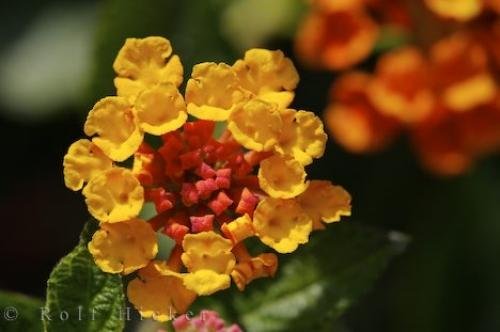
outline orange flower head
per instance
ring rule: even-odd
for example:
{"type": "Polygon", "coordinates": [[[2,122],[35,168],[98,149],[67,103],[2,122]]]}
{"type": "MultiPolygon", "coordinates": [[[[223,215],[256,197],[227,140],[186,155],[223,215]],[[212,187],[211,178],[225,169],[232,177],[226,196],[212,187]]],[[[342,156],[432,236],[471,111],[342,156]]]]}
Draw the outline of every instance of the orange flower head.
{"type": "Polygon", "coordinates": [[[407,47],[386,54],[378,61],[374,78],[370,83],[368,89],[368,94],[371,101],[378,110],[382,113],[396,118],[405,123],[417,122],[428,116],[434,106],[434,96],[430,86],[429,67],[426,60],[417,48],[407,47]]]}
{"type": "Polygon", "coordinates": [[[338,10],[326,12],[313,10],[306,18],[299,29],[297,34],[295,47],[297,54],[304,62],[316,67],[338,70],[350,67],[365,59],[371,52],[378,37],[378,27],[374,21],[362,10],[338,10]]]}
{"type": "Polygon", "coordinates": [[[495,80],[488,67],[488,56],[483,46],[471,39],[470,35],[458,33],[448,38],[442,39],[432,47],[430,54],[433,74],[433,81],[436,88],[441,95],[441,102],[448,108],[454,111],[463,112],[472,109],[477,106],[490,102],[496,95],[497,86],[495,80]]]}
{"type": "Polygon", "coordinates": [[[371,79],[368,75],[354,72],[344,76],[336,82],[331,91],[331,101],[325,112],[325,120],[330,132],[336,141],[350,151],[356,153],[372,152],[380,150],[386,147],[392,141],[399,131],[399,126],[398,121],[382,114],[378,111],[370,100],[367,95],[367,89],[370,83],[371,79]]]}
{"type": "MultiPolygon", "coordinates": [[[[500,25],[498,18],[500,4],[499,0],[426,0],[423,8],[388,0],[366,0],[364,6],[357,3],[351,7],[326,8],[325,4],[317,5],[320,10],[313,11],[310,17],[325,17],[329,14],[347,11],[354,13],[366,10],[380,23],[387,23],[406,28],[405,32],[415,33],[413,41],[416,45],[399,47],[380,56],[377,60],[373,74],[364,74],[355,71],[344,74],[333,84],[330,102],[325,111],[326,124],[335,140],[349,151],[359,153],[372,152],[385,148],[402,130],[407,132],[423,166],[436,174],[448,176],[464,173],[479,157],[500,149],[499,89],[498,84],[500,69],[500,25]],[[413,17],[438,25],[417,26],[409,18],[409,13],[413,17]],[[435,16],[449,20],[436,20],[435,16]]],[[[322,33],[310,33],[312,42],[302,44],[312,55],[325,54],[321,48],[314,45],[328,45],[322,33]]],[[[347,28],[336,36],[340,39],[352,30],[347,28]]],[[[315,31],[320,31],[321,24],[316,23],[315,31]]],[[[321,18],[314,18],[319,23],[321,18]]]]}

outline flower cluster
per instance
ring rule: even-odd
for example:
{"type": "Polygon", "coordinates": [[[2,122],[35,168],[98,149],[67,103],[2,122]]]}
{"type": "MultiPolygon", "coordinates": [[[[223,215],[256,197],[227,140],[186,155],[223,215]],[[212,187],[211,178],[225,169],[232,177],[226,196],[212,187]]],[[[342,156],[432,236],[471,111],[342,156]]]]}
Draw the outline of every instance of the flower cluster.
{"type": "Polygon", "coordinates": [[[65,186],[76,191],[82,189],[90,214],[100,222],[100,228],[87,246],[97,265],[108,273],[135,274],[127,289],[128,298],[144,317],[152,317],[160,321],[168,320],[172,314],[185,312],[198,295],[208,295],[231,286],[231,278],[241,291],[255,278],[274,276],[278,262],[276,254],[272,252],[251,256],[244,243],[247,238],[256,237],[279,253],[289,253],[308,241],[311,231],[350,214],[350,196],[345,190],[326,181],[310,181],[306,179],[305,167],[323,154],[326,138],[321,120],[312,113],[289,108],[299,77],[291,61],[279,51],[252,49],[232,65],[211,63],[202,63],[194,66],[183,96],[179,90],[183,76],[183,68],[178,55],[173,55],[169,40],[159,37],[149,37],[142,39],[127,39],[114,62],[117,96],[106,97],[96,103],[88,115],[83,131],[91,139],[81,139],[71,145],[64,159],[65,186]],[[162,232],[176,242],[167,260],[158,260],[157,232],[162,232]],[[146,201],[155,205],[157,215],[146,221],[138,217],[146,201]],[[225,130],[218,137],[214,138],[216,123],[225,130]]]}
{"type": "MultiPolygon", "coordinates": [[[[422,164],[435,173],[445,175],[457,175],[468,169],[475,159],[500,148],[500,91],[497,86],[500,72],[500,20],[494,11],[496,2],[483,0],[452,1],[436,0],[425,0],[427,6],[415,11],[407,10],[407,14],[414,21],[434,22],[430,29],[444,32],[434,40],[428,41],[429,33],[424,31],[425,39],[416,28],[409,29],[409,34],[413,36],[414,43],[390,51],[379,58],[372,74],[356,71],[349,72],[341,76],[333,85],[330,95],[331,100],[325,114],[326,123],[336,141],[350,151],[357,153],[373,152],[384,148],[403,132],[408,133],[422,164]],[[463,20],[468,17],[467,23],[457,24],[457,20],[463,20]],[[443,15],[446,20],[436,20],[443,15]]],[[[423,6],[423,3],[415,2],[414,6],[423,6]]],[[[366,0],[365,7],[371,1],[366,0]]]]}

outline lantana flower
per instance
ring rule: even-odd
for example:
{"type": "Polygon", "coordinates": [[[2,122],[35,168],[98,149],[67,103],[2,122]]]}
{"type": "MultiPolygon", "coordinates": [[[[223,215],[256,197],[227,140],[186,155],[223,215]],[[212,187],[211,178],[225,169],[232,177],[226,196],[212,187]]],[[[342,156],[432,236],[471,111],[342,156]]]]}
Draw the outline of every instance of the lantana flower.
{"type": "Polygon", "coordinates": [[[455,175],[466,171],[475,160],[485,154],[500,149],[500,114],[498,68],[491,60],[495,58],[495,47],[485,38],[477,38],[479,32],[494,31],[494,24],[489,29],[484,28],[459,31],[432,44],[427,53],[414,46],[403,47],[383,55],[379,60],[373,75],[356,72],[347,73],[333,85],[331,96],[331,101],[325,113],[326,122],[334,138],[348,150],[358,153],[372,152],[384,148],[402,132],[407,132],[423,164],[435,173],[446,175],[455,175]]]}
{"type": "Polygon", "coordinates": [[[309,12],[301,23],[296,36],[295,43],[296,52],[303,62],[313,67],[334,70],[340,70],[348,68],[364,60],[371,54],[380,35],[380,23],[388,23],[404,29],[411,25],[410,17],[407,13],[406,6],[399,1],[383,0],[354,0],[346,1],[312,0],[309,12]]]}
{"type": "Polygon", "coordinates": [[[387,47],[385,33],[397,30],[404,33],[409,42],[378,56],[372,74],[355,69],[342,73],[335,79],[330,92],[330,99],[324,114],[326,124],[333,138],[341,145],[353,153],[373,153],[385,148],[403,133],[407,133],[422,164],[434,173],[442,175],[458,175],[468,170],[475,160],[486,154],[500,150],[499,99],[500,47],[498,41],[500,37],[500,0],[435,0],[415,1],[363,0],[344,1],[310,0],[311,8],[298,28],[295,40],[296,55],[303,63],[319,69],[338,71],[348,69],[366,59],[379,46],[379,51],[387,47]]]}
{"type": "Polygon", "coordinates": [[[299,78],[293,63],[280,51],[252,49],[232,65],[209,63],[195,65],[183,96],[178,89],[181,83],[183,70],[179,57],[174,55],[169,41],[160,37],[149,37],[142,39],[127,39],[115,62],[117,96],[110,96],[98,101],[89,114],[83,130],[91,139],[82,139],[71,145],[64,159],[65,185],[72,190],[82,190],[89,211],[100,223],[100,227],[87,246],[96,263],[103,271],[111,273],[133,274],[127,290],[128,298],[143,316],[165,321],[186,311],[197,296],[205,296],[229,288],[232,280],[241,291],[254,279],[275,276],[279,258],[273,250],[252,256],[246,248],[245,240],[254,236],[279,253],[292,253],[298,246],[308,242],[312,230],[324,228],[323,223],[338,222],[341,217],[351,215],[351,197],[343,188],[326,181],[308,181],[305,167],[323,154],[327,137],[321,121],[314,113],[290,108],[299,78]],[[176,243],[167,260],[158,260],[157,232],[169,237],[176,243]],[[153,203],[157,215],[146,221],[138,217],[145,203],[153,203]],[[223,121],[227,127],[220,137],[214,137],[215,121],[223,121]],[[151,136],[160,137],[153,143],[148,143],[151,136]]]}

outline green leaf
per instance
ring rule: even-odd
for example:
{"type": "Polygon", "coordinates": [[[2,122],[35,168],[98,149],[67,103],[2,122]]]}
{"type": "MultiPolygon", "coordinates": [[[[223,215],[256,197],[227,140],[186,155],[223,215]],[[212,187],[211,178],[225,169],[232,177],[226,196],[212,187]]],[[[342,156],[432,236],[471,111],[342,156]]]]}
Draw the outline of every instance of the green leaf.
{"type": "Polygon", "coordinates": [[[122,280],[120,276],[103,272],[96,266],[92,257],[87,248],[87,244],[97,226],[95,221],[89,221],[82,232],[80,243],[73,251],[61,260],[52,272],[47,284],[47,299],[45,307],[42,313],[43,322],[47,331],[122,331],[124,327],[124,297],[122,280]]]}
{"type": "Polygon", "coordinates": [[[381,54],[402,46],[409,43],[410,39],[409,35],[403,29],[393,26],[386,26],[382,27],[379,38],[375,46],[374,51],[376,53],[381,54]]]}
{"type": "Polygon", "coordinates": [[[38,299],[29,297],[21,294],[1,291],[0,294],[0,312],[2,316],[0,318],[0,331],[5,332],[15,332],[19,331],[32,332],[39,332],[43,330],[42,322],[40,318],[41,309],[43,306],[43,302],[38,299]]]}
{"type": "Polygon", "coordinates": [[[333,225],[329,225],[325,231],[314,233],[311,242],[292,254],[289,259],[283,261],[276,278],[257,280],[250,284],[244,292],[231,294],[225,298],[227,305],[221,310],[229,319],[242,324],[248,332],[299,331],[326,331],[339,330],[336,319],[371,287],[393,257],[403,251],[408,241],[407,237],[397,232],[384,232],[360,226],[351,222],[344,222],[333,225]]]}
{"type": "Polygon", "coordinates": [[[90,242],[94,233],[99,229],[99,222],[95,219],[90,219],[84,226],[84,227],[80,235],[80,240],[79,245],[83,245],[86,246],[88,242],[90,242]]]}

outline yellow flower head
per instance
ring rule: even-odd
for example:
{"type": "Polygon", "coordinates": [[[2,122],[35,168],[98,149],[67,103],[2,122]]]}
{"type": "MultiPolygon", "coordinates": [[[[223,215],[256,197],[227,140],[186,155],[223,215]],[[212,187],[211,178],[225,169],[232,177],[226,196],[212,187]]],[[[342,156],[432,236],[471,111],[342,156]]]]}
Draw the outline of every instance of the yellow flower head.
{"type": "Polygon", "coordinates": [[[142,142],[143,138],[143,134],[139,126],[136,115],[134,113],[131,105],[124,98],[118,97],[106,97],[97,102],[94,107],[89,113],[84,128],[85,134],[89,136],[97,135],[91,141],[96,145],[110,158],[115,161],[123,161],[132,155],[138,148],[142,142]]]}
{"type": "Polygon", "coordinates": [[[229,65],[222,63],[201,63],[193,67],[193,71],[191,77],[187,83],[186,90],[186,101],[188,104],[188,113],[200,119],[216,121],[226,121],[234,106],[238,103],[248,99],[249,95],[241,86],[238,78],[233,70],[229,65]]]}
{"type": "Polygon", "coordinates": [[[315,229],[322,228],[321,221],[328,223],[340,221],[342,216],[351,216],[351,195],[341,187],[332,185],[329,181],[323,181],[313,180],[304,193],[297,197],[298,202],[302,208],[311,218],[315,229]]]}
{"type": "Polygon", "coordinates": [[[133,304],[143,317],[150,318],[163,322],[172,319],[178,314],[185,313],[196,297],[196,294],[185,287],[181,277],[174,275],[165,275],[161,273],[155,263],[150,263],[148,266],[140,270],[138,276],[128,284],[127,291],[128,300],[133,304]]]}
{"type": "Polygon", "coordinates": [[[290,157],[286,158],[278,155],[274,155],[262,161],[260,167],[258,174],[259,184],[262,189],[270,196],[276,198],[291,198],[300,194],[306,190],[308,183],[305,181],[306,173],[303,166],[296,160],[290,157]]]}
{"type": "Polygon", "coordinates": [[[201,295],[208,295],[220,290],[230,287],[230,274],[235,264],[235,258],[231,251],[232,247],[231,241],[213,232],[202,232],[195,234],[189,234],[184,237],[183,244],[184,252],[181,257],[184,264],[190,273],[185,276],[184,281],[187,288],[192,290],[201,295]]]}
{"type": "Polygon", "coordinates": [[[281,253],[290,253],[296,250],[299,244],[307,243],[312,229],[312,220],[309,216],[294,199],[283,200],[283,199],[265,198],[260,202],[255,211],[253,220],[256,233],[263,243],[271,247],[281,253]]]}
{"type": "Polygon", "coordinates": [[[167,39],[160,37],[148,37],[142,39],[128,38],[123,46],[120,50],[113,66],[117,76],[114,81],[118,96],[126,97],[133,102],[137,96],[144,90],[162,83],[172,83],[177,87],[182,83],[183,75],[183,69],[180,59],[177,55],[172,55],[172,48],[170,43],[167,39]]]}
{"type": "Polygon", "coordinates": [[[112,167],[112,162],[97,146],[87,139],[81,139],[72,144],[64,158],[63,164],[64,168],[64,175],[65,185],[70,189],[76,191],[82,189],[83,185],[99,173],[107,170],[112,167]]]}
{"type": "Polygon", "coordinates": [[[323,154],[326,138],[320,119],[310,112],[289,109],[299,77],[292,63],[282,52],[259,49],[250,50],[232,66],[221,63],[202,63],[195,66],[184,92],[179,91],[183,69],[178,57],[174,55],[169,41],[160,37],[149,37],[142,39],[128,39],[115,60],[117,96],[106,97],[99,101],[90,112],[84,127],[85,134],[91,138],[78,141],[70,147],[64,159],[65,184],[72,190],[82,190],[90,214],[100,221],[100,228],[87,246],[95,262],[104,272],[125,274],[136,273],[127,290],[128,297],[143,317],[166,321],[187,310],[197,296],[209,295],[230,287],[232,279],[241,291],[255,278],[274,276],[279,264],[275,253],[249,254],[245,243],[247,239],[256,236],[264,243],[281,253],[289,253],[308,241],[311,231],[322,221],[331,222],[350,212],[350,198],[346,192],[318,181],[310,188],[304,167],[323,154]],[[167,260],[154,260],[158,250],[156,232],[160,231],[176,242],[167,260]],[[147,221],[137,219],[146,202],[153,204],[158,214],[147,221]],[[214,137],[216,121],[226,121],[226,129],[219,138],[214,137]]]}
{"type": "Polygon", "coordinates": [[[246,52],[243,60],[236,61],[233,68],[240,80],[242,86],[247,90],[251,92],[259,98],[269,102],[273,102],[284,108],[290,105],[294,97],[294,90],[298,84],[299,78],[298,74],[291,60],[285,57],[281,51],[273,51],[262,49],[253,49],[246,52]]]}
{"type": "Polygon", "coordinates": [[[283,130],[279,140],[279,144],[274,147],[280,153],[291,156],[303,165],[307,165],[313,162],[313,158],[318,158],[322,156],[324,152],[327,139],[323,124],[320,118],[316,116],[312,112],[300,111],[296,111],[291,109],[281,110],[281,114],[283,121],[283,130]]]}
{"type": "Polygon", "coordinates": [[[115,223],[106,223],[101,226],[101,229],[94,233],[92,240],[88,245],[89,251],[93,256],[96,263],[103,271],[111,273],[120,273],[127,274],[144,267],[156,256],[158,249],[156,234],[148,223],[142,220],[136,219],[115,223]]]}
{"type": "Polygon", "coordinates": [[[144,190],[137,179],[130,170],[116,167],[103,172],[92,178],[83,191],[89,211],[96,219],[102,222],[119,222],[135,218],[139,213],[142,208],[144,200],[144,190]]]}
{"type": "Polygon", "coordinates": [[[248,102],[240,104],[234,109],[229,118],[228,123],[228,128],[236,140],[247,149],[258,151],[270,151],[278,141],[282,128],[282,122],[279,110],[275,104],[269,103],[258,99],[254,99],[248,102]]]}

